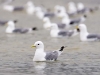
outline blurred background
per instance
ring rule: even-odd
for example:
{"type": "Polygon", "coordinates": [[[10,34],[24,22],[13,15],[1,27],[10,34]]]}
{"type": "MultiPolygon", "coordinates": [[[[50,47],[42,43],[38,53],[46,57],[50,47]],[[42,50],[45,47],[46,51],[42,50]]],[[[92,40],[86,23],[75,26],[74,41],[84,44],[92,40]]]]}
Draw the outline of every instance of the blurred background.
{"type": "MultiPolygon", "coordinates": [[[[26,7],[27,9],[26,5],[29,0],[0,0],[0,22],[5,22],[5,24],[4,25],[0,24],[0,70],[0,75],[41,75],[50,75],[48,74],[56,75],[60,75],[60,74],[64,75],[68,74],[66,75],[99,75],[100,73],[100,49],[100,42],[81,42],[79,36],[79,35],[72,37],[59,37],[61,38],[56,37],[52,37],[50,34],[50,30],[51,28],[48,29],[44,28],[44,20],[43,20],[45,17],[40,18],[36,15],[38,12],[37,13],[35,9],[32,14],[28,13],[27,14],[26,7]],[[62,45],[66,45],[69,47],[65,49],[63,53],[58,59],[58,61],[54,62],[43,62],[33,63],[33,58],[35,50],[36,49],[32,49],[31,46],[33,44],[37,41],[39,41],[39,40],[43,42],[45,46],[45,51],[50,51],[59,49],[62,45]],[[18,23],[14,23],[16,28],[26,28],[24,29],[36,27],[36,31],[35,29],[32,33],[19,33],[21,32],[15,33],[17,32],[7,33],[6,31],[7,25],[9,21],[13,21],[16,20],[17,22],[18,23]],[[18,7],[18,10],[14,11],[13,9],[14,7],[18,7]],[[10,7],[11,11],[8,10],[10,7]],[[7,6],[10,5],[11,5],[11,7],[7,6]],[[19,7],[21,7],[20,9],[19,11],[19,7]]],[[[53,14],[52,18],[50,15],[49,18],[52,24],[53,23],[62,23],[62,17],[59,18],[54,12],[55,12],[55,6],[60,5],[58,6],[62,6],[66,8],[66,15],[68,12],[68,3],[72,2],[75,3],[76,8],[78,3],[82,3],[83,4],[85,9],[86,9],[86,12],[79,13],[75,12],[72,13],[72,16],[68,16],[71,18],[69,19],[75,19],[80,18],[80,17],[85,15],[87,16],[85,21],[77,23],[77,25],[81,23],[82,23],[86,24],[88,31],[88,32],[100,34],[100,24],[99,26],[100,20],[100,0],[31,0],[32,4],[33,2],[34,7],[38,7],[41,8],[44,13],[51,13],[53,14]],[[90,9],[92,9],[92,13],[91,11],[90,9]]],[[[66,30],[75,29],[75,25],[74,25],[68,29],[65,28],[64,30],[66,30]]]]}

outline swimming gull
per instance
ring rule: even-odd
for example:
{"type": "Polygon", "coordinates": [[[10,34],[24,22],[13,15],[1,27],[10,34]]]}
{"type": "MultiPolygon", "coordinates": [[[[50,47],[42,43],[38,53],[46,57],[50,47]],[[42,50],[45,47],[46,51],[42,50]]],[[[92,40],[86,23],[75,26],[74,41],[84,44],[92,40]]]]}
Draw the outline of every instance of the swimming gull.
{"type": "Polygon", "coordinates": [[[19,11],[26,11],[27,14],[31,15],[35,12],[35,8],[34,4],[30,1],[28,1],[25,6],[18,6],[6,5],[3,6],[3,9],[10,12],[19,11]]]}
{"type": "Polygon", "coordinates": [[[85,15],[81,16],[80,18],[76,19],[71,19],[70,21],[70,25],[74,25],[82,23],[85,21],[87,16],[85,15]]]}
{"type": "Polygon", "coordinates": [[[85,24],[80,24],[77,28],[77,30],[80,34],[80,40],[83,41],[93,41],[100,40],[100,35],[98,34],[94,34],[88,33],[87,28],[85,24]]]}
{"type": "Polygon", "coordinates": [[[77,35],[78,33],[76,29],[72,30],[60,30],[57,25],[58,24],[52,24],[50,33],[51,37],[71,37],[77,35]]]}
{"type": "Polygon", "coordinates": [[[53,24],[57,24],[59,29],[63,29],[68,28],[68,27],[67,23],[52,23],[48,17],[44,17],[46,18],[43,18],[43,23],[44,21],[43,27],[46,29],[50,28],[52,25],[53,24]]]}
{"type": "Polygon", "coordinates": [[[6,29],[6,33],[31,33],[35,30],[37,30],[37,28],[36,27],[30,28],[15,28],[15,25],[16,21],[15,23],[12,21],[10,21],[7,23],[8,27],[6,29]]]}
{"type": "MultiPolygon", "coordinates": [[[[0,20],[0,26],[2,26],[7,25],[5,24],[11,20],[0,20]]],[[[15,22],[16,22],[16,20],[12,20],[15,22]]]]}
{"type": "Polygon", "coordinates": [[[75,3],[73,2],[69,2],[68,5],[68,14],[75,15],[77,13],[77,9],[75,3]]]}
{"type": "Polygon", "coordinates": [[[86,14],[92,12],[97,11],[100,7],[98,6],[91,8],[85,7],[83,3],[79,2],[77,5],[77,13],[80,14],[86,14]]]}
{"type": "Polygon", "coordinates": [[[38,7],[35,8],[36,16],[40,19],[44,19],[42,18],[49,17],[50,18],[55,16],[55,14],[50,12],[46,12],[42,9],[44,8],[38,7]]]}
{"type": "Polygon", "coordinates": [[[49,52],[45,52],[44,49],[44,45],[42,41],[36,41],[34,45],[31,46],[36,48],[35,54],[33,60],[34,61],[47,61],[47,60],[51,61],[49,60],[56,61],[59,56],[60,56],[63,51],[63,49],[67,46],[63,46],[59,49],[54,51],[49,52]]]}

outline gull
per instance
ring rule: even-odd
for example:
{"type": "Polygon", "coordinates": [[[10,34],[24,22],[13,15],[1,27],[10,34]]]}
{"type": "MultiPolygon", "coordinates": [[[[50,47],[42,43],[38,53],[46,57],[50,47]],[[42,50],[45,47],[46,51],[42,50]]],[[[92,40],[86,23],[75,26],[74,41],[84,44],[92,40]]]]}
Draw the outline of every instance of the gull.
{"type": "Polygon", "coordinates": [[[10,12],[19,11],[26,11],[27,14],[32,15],[35,11],[35,7],[32,1],[28,1],[25,6],[18,6],[6,5],[3,6],[3,9],[10,12]]]}
{"type": "Polygon", "coordinates": [[[59,49],[54,51],[49,52],[45,52],[44,49],[44,45],[42,41],[37,41],[34,43],[35,44],[31,46],[36,48],[35,54],[33,58],[33,61],[46,61],[48,60],[51,61],[49,60],[56,61],[59,56],[60,56],[63,51],[63,49],[67,46],[63,46],[59,49]]]}
{"type": "Polygon", "coordinates": [[[51,37],[71,37],[77,35],[78,33],[76,29],[72,30],[60,30],[57,25],[58,24],[52,24],[50,33],[51,37]]]}
{"type": "Polygon", "coordinates": [[[43,27],[46,29],[50,28],[52,25],[53,24],[57,24],[59,29],[63,29],[68,28],[67,21],[62,23],[52,23],[48,17],[44,17],[46,18],[43,18],[43,23],[44,21],[43,27]]]}
{"type": "Polygon", "coordinates": [[[73,2],[69,2],[68,5],[68,14],[72,14],[73,15],[77,13],[77,9],[75,3],[73,2]]]}
{"type": "Polygon", "coordinates": [[[85,7],[83,3],[79,2],[77,5],[77,13],[80,14],[86,14],[91,12],[91,13],[98,10],[100,7],[98,6],[91,8],[89,8],[85,7]]]}
{"type": "Polygon", "coordinates": [[[6,23],[8,24],[6,25],[8,25],[6,29],[6,33],[31,33],[35,30],[37,30],[37,28],[36,27],[30,28],[15,28],[15,23],[18,21],[10,21],[6,23]]]}
{"type": "Polygon", "coordinates": [[[100,35],[98,34],[93,34],[88,32],[87,29],[86,25],[84,24],[80,24],[77,28],[78,33],[79,31],[80,36],[80,40],[83,41],[93,41],[100,40],[100,35]]]}
{"type": "Polygon", "coordinates": [[[80,18],[76,19],[71,19],[70,21],[70,25],[74,25],[79,24],[85,21],[87,16],[85,15],[81,16],[80,18]]]}
{"type": "Polygon", "coordinates": [[[40,19],[42,19],[46,17],[50,17],[50,18],[55,16],[55,14],[50,12],[48,12],[42,11],[44,10],[40,7],[36,7],[35,12],[36,12],[36,16],[40,19]]]}
{"type": "MultiPolygon", "coordinates": [[[[0,20],[0,26],[2,26],[7,25],[5,24],[11,20],[0,20]]],[[[16,22],[16,20],[12,20],[15,22],[16,22]]]]}
{"type": "Polygon", "coordinates": [[[54,8],[54,12],[57,17],[61,18],[66,14],[67,14],[66,10],[64,6],[56,5],[54,8]]]}

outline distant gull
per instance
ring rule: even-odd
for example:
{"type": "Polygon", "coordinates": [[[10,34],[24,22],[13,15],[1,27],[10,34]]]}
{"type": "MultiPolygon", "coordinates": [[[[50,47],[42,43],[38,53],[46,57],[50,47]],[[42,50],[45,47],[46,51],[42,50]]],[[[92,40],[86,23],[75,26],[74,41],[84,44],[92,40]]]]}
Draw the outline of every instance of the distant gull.
{"type": "Polygon", "coordinates": [[[85,8],[84,4],[80,2],[77,4],[77,12],[79,13],[83,13],[87,12],[87,8],[85,8]]]}
{"type": "Polygon", "coordinates": [[[87,16],[85,15],[81,16],[80,18],[76,19],[71,19],[70,21],[70,25],[74,25],[82,23],[85,21],[87,16]]]}
{"type": "Polygon", "coordinates": [[[36,16],[40,19],[42,19],[46,17],[50,17],[50,18],[55,16],[55,14],[50,12],[48,12],[42,11],[44,10],[40,7],[36,7],[35,10],[36,16]]]}
{"type": "Polygon", "coordinates": [[[78,33],[76,29],[72,30],[60,30],[57,25],[58,24],[52,24],[50,33],[51,37],[71,37],[77,35],[78,33]]]}
{"type": "Polygon", "coordinates": [[[77,9],[75,3],[73,2],[69,2],[68,5],[68,14],[73,15],[75,15],[77,13],[77,9]]]}
{"type": "Polygon", "coordinates": [[[85,7],[83,3],[79,2],[77,5],[77,13],[80,14],[85,14],[96,11],[100,8],[99,6],[97,6],[93,8],[91,8],[85,7]]]}
{"type": "Polygon", "coordinates": [[[82,23],[85,21],[87,16],[85,15],[84,15],[80,17],[75,19],[71,19],[67,16],[65,16],[67,15],[63,16],[62,21],[63,24],[66,24],[66,27],[67,29],[72,26],[75,25],[82,23]]]}
{"type": "MultiPolygon", "coordinates": [[[[44,21],[43,27],[46,29],[50,28],[52,25],[53,24],[57,24],[59,29],[63,29],[68,28],[66,23],[51,23],[50,19],[48,17],[44,17],[46,18],[43,18],[43,23],[44,21]]],[[[67,21],[66,20],[66,22],[67,22],[67,21]]]]}
{"type": "Polygon", "coordinates": [[[80,40],[83,41],[93,41],[100,40],[100,35],[98,34],[94,34],[88,33],[87,28],[85,24],[81,24],[77,27],[77,31],[80,32],[80,40]]]}
{"type": "Polygon", "coordinates": [[[2,0],[1,4],[2,3],[1,5],[6,5],[11,3],[15,0],[2,0]]]}
{"type": "Polygon", "coordinates": [[[62,18],[66,13],[67,15],[66,8],[63,6],[57,5],[54,7],[54,11],[55,15],[56,16],[60,18],[62,18]]]}
{"type": "Polygon", "coordinates": [[[52,61],[50,60],[55,61],[56,61],[59,56],[60,56],[63,51],[63,49],[67,46],[63,46],[59,49],[51,52],[45,52],[44,49],[44,45],[42,41],[36,41],[34,45],[32,45],[32,47],[36,47],[35,55],[34,56],[33,61],[48,61],[46,60],[52,61]]]}
{"type": "Polygon", "coordinates": [[[3,6],[3,9],[9,11],[9,12],[20,11],[26,11],[27,14],[31,15],[35,12],[35,8],[34,4],[30,1],[29,0],[26,4],[26,6],[18,6],[6,5],[3,6]]]}
{"type": "MultiPolygon", "coordinates": [[[[5,24],[11,20],[0,20],[0,26],[2,26],[7,25],[5,24]]],[[[16,20],[12,20],[15,22],[16,22],[16,20]]]]}
{"type": "Polygon", "coordinates": [[[18,21],[12,22],[14,21],[10,21],[7,23],[8,27],[6,29],[6,33],[31,33],[36,30],[38,29],[36,27],[30,28],[15,28],[15,23],[18,21]]]}

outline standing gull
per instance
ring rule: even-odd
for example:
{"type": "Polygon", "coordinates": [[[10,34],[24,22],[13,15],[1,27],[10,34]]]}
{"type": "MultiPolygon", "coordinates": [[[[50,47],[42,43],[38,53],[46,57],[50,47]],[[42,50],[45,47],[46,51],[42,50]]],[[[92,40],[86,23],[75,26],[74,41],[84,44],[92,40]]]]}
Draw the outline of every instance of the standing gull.
{"type": "Polygon", "coordinates": [[[8,27],[6,29],[6,33],[31,33],[35,30],[37,30],[37,28],[36,27],[30,28],[15,28],[15,25],[16,21],[15,23],[12,21],[10,21],[7,23],[8,27]]]}
{"type": "Polygon", "coordinates": [[[63,51],[63,49],[66,47],[62,46],[59,50],[57,50],[50,52],[45,52],[44,49],[44,45],[42,41],[36,41],[34,45],[32,45],[32,47],[36,47],[35,55],[34,56],[33,61],[41,61],[52,60],[56,61],[59,56],[60,56],[63,51]]]}
{"type": "Polygon", "coordinates": [[[87,28],[85,24],[81,24],[77,27],[77,31],[80,32],[80,40],[83,41],[93,41],[100,40],[100,35],[96,34],[94,34],[88,33],[87,28]]]}

